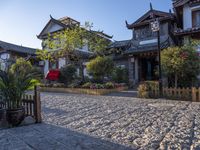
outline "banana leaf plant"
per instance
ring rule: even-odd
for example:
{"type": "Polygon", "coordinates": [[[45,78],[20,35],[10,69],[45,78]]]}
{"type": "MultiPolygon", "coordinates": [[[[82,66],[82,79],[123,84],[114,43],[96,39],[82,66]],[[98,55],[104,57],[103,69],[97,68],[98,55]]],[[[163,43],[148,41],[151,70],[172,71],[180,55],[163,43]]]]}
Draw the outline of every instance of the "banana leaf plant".
{"type": "Polygon", "coordinates": [[[22,97],[25,92],[31,88],[36,84],[35,80],[32,80],[38,76],[38,72],[28,71],[25,73],[21,73],[21,72],[17,70],[13,71],[7,71],[7,72],[0,70],[0,87],[1,95],[6,103],[7,105],[7,109],[17,109],[22,107],[22,97]]]}

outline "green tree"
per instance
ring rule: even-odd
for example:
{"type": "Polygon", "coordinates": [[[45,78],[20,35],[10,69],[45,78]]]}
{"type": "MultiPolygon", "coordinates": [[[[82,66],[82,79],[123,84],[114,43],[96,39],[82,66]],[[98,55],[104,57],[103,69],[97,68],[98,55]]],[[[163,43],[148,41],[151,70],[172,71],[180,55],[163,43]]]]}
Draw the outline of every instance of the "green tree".
{"type": "Polygon", "coordinates": [[[63,83],[68,86],[70,84],[75,80],[77,76],[76,77],[76,73],[77,71],[75,66],[71,64],[69,64],[61,68],[60,73],[59,81],[62,83],[63,83]]]}
{"type": "Polygon", "coordinates": [[[28,70],[29,71],[33,69],[33,67],[30,61],[28,61],[23,58],[18,58],[20,59],[17,59],[15,63],[11,66],[10,71],[15,72],[17,69],[21,74],[25,74],[28,70]]]}
{"type": "Polygon", "coordinates": [[[200,72],[200,58],[195,48],[196,46],[193,44],[188,44],[190,45],[185,45],[181,47],[170,47],[162,51],[161,55],[161,59],[162,67],[164,72],[168,77],[170,76],[174,77],[174,86],[177,87],[179,86],[177,85],[183,85],[184,81],[188,81],[191,82],[186,84],[191,84],[196,78],[197,76],[200,72]]]}
{"type": "Polygon", "coordinates": [[[103,57],[99,56],[89,62],[86,66],[87,67],[87,71],[88,71],[90,75],[92,75],[95,81],[98,82],[102,82],[104,78],[105,77],[109,77],[111,75],[114,65],[113,60],[109,57],[103,57]]]}
{"type": "Polygon", "coordinates": [[[75,50],[80,49],[84,46],[88,45],[90,51],[95,52],[93,53],[99,55],[103,55],[105,54],[100,52],[104,52],[106,48],[110,42],[110,41],[102,37],[95,33],[91,30],[92,25],[86,21],[85,26],[81,27],[76,25],[72,26],[65,30],[57,33],[51,34],[48,35],[48,39],[45,40],[43,44],[45,46],[44,50],[38,50],[37,53],[37,57],[42,60],[46,60],[53,61],[58,59],[59,58],[65,58],[69,61],[73,62],[75,65],[79,65],[79,66],[81,73],[82,78],[84,79],[83,72],[83,60],[81,55],[75,50]]]}
{"type": "Polygon", "coordinates": [[[115,67],[112,73],[112,80],[117,83],[128,83],[128,70],[126,68],[122,67],[118,66],[120,67],[115,67]]]}
{"type": "Polygon", "coordinates": [[[12,73],[19,72],[21,76],[25,76],[27,74],[31,72],[31,73],[34,72],[34,74],[37,74],[37,78],[33,78],[31,82],[36,83],[34,84],[39,84],[42,77],[43,76],[41,71],[33,66],[32,65],[30,61],[26,60],[23,58],[18,58],[14,64],[12,64],[12,65],[8,71],[10,71],[12,73]]]}

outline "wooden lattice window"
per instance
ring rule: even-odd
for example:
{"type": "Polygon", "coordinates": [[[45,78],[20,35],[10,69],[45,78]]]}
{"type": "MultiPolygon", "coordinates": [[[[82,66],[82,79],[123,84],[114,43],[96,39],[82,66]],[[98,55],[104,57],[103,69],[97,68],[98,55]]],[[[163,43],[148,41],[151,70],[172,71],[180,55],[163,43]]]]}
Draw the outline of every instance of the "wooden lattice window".
{"type": "Polygon", "coordinates": [[[200,27],[200,10],[196,10],[192,12],[192,26],[195,27],[200,27]]]}

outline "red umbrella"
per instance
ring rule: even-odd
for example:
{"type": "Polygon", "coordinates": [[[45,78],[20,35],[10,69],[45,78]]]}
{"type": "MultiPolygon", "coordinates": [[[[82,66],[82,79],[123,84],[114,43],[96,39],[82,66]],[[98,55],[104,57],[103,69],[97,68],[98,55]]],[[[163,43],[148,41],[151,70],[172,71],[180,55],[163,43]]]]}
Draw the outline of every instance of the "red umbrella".
{"type": "Polygon", "coordinates": [[[48,80],[55,81],[59,79],[60,74],[60,70],[49,70],[45,78],[48,80]]]}

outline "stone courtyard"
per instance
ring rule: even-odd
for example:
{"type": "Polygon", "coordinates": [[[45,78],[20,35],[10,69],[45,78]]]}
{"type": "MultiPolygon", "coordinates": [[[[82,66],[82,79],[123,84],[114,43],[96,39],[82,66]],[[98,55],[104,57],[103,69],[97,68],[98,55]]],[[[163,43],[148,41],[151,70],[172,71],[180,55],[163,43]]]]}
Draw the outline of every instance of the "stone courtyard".
{"type": "Polygon", "coordinates": [[[118,96],[96,96],[54,93],[42,93],[42,99],[43,123],[39,124],[4,130],[0,130],[0,149],[5,150],[20,150],[24,149],[53,150],[57,149],[72,150],[118,150],[141,149],[186,149],[200,149],[200,104],[196,103],[176,101],[160,100],[146,100],[134,98],[118,96]]]}

